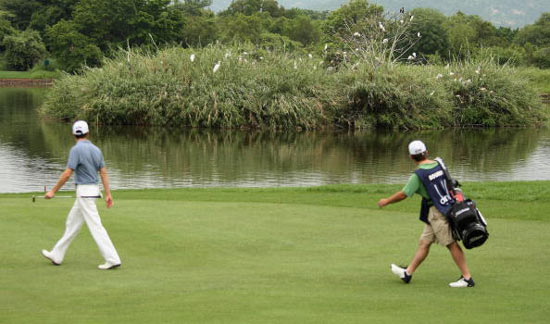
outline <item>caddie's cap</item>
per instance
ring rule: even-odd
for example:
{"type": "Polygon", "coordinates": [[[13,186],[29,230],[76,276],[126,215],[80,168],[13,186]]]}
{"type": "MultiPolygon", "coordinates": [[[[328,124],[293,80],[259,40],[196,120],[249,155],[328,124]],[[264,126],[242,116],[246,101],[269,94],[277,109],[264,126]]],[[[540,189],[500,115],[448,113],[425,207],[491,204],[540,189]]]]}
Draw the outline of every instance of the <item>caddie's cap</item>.
{"type": "Polygon", "coordinates": [[[427,150],[425,145],[422,141],[418,140],[415,140],[410,143],[408,147],[410,155],[417,155],[426,152],[426,150],[427,150]]]}
{"type": "Polygon", "coordinates": [[[88,125],[86,121],[78,120],[80,121],[76,121],[73,125],[72,130],[73,135],[83,135],[88,133],[89,131],[88,125]]]}

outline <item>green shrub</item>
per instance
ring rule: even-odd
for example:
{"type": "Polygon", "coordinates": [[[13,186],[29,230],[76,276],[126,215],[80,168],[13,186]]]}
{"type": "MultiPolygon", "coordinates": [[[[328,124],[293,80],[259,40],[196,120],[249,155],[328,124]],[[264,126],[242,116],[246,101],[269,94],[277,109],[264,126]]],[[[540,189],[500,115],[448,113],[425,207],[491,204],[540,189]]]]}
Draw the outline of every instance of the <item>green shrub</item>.
{"type": "Polygon", "coordinates": [[[346,85],[345,91],[347,98],[339,112],[337,123],[358,127],[376,127],[409,129],[440,128],[452,125],[452,102],[447,90],[436,80],[436,75],[431,67],[425,67],[406,65],[383,66],[376,71],[366,65],[361,65],[357,70],[349,69],[342,71],[342,78],[339,83],[346,85]]]}
{"type": "Polygon", "coordinates": [[[456,126],[482,126],[486,127],[505,126],[530,126],[544,121],[546,117],[543,112],[537,93],[528,85],[528,81],[520,75],[516,69],[499,65],[490,60],[478,62],[468,62],[456,63],[450,66],[444,71],[442,80],[453,96],[454,102],[454,118],[456,126]]]}
{"type": "Polygon", "coordinates": [[[527,126],[545,122],[547,114],[527,79],[507,65],[501,66],[490,59],[483,61],[464,61],[447,66],[396,64],[382,64],[377,66],[359,61],[354,64],[343,62],[335,69],[325,64],[323,58],[308,55],[294,56],[284,52],[275,52],[250,46],[228,47],[216,45],[200,49],[170,48],[152,54],[133,50],[119,52],[117,57],[105,61],[102,68],[88,68],[80,75],[66,75],[56,82],[42,108],[44,114],[67,120],[78,118],[106,124],[160,125],[180,127],[300,129],[314,129],[328,127],[362,128],[375,127],[406,129],[418,129],[471,126],[527,126]]]}
{"type": "Polygon", "coordinates": [[[328,123],[330,118],[324,109],[329,93],[322,80],[328,80],[327,73],[315,65],[321,60],[305,59],[264,51],[265,56],[258,56],[254,48],[229,48],[213,46],[199,50],[175,48],[161,51],[157,55],[139,53],[134,51],[120,53],[119,57],[106,61],[102,68],[85,70],[82,75],[65,77],[54,86],[43,108],[44,112],[64,119],[83,118],[107,124],[137,124],[229,128],[244,127],[277,128],[315,128],[328,123]],[[220,63],[219,69],[214,72],[214,67],[220,63]],[[194,63],[190,59],[190,55],[195,55],[194,63]]]}
{"type": "Polygon", "coordinates": [[[46,50],[44,45],[38,32],[30,30],[27,30],[22,32],[18,32],[12,35],[5,36],[3,43],[5,47],[5,60],[8,68],[20,71],[25,71],[31,68],[37,62],[45,56],[46,50]]]}

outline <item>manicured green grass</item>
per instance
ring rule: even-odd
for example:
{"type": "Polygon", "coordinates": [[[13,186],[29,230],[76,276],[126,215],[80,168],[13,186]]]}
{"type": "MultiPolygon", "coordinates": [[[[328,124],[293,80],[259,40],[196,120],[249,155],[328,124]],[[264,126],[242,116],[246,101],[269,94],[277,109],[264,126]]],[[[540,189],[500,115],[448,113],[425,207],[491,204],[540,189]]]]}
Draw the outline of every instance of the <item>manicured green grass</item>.
{"type": "Polygon", "coordinates": [[[474,198],[488,219],[491,236],[485,246],[467,252],[468,262],[478,285],[472,289],[451,289],[446,285],[460,276],[445,248],[434,246],[429,257],[407,286],[389,272],[390,262],[406,264],[412,256],[423,225],[417,219],[418,199],[414,198],[380,211],[375,201],[401,187],[396,185],[330,186],[316,188],[140,190],[115,192],[115,207],[108,210],[98,203],[103,221],[123,259],[123,267],[103,273],[95,268],[102,260],[87,230],[83,229],[70,248],[63,265],[55,268],[39,255],[40,248],[49,249],[62,234],[66,215],[72,203],[71,199],[38,200],[33,204],[29,194],[0,195],[0,241],[2,260],[0,268],[0,323],[389,323],[455,323],[464,322],[489,323],[546,323],[548,315],[550,280],[544,273],[550,266],[548,233],[550,229],[548,217],[550,182],[492,183],[467,183],[464,190],[474,198]]]}
{"type": "Polygon", "coordinates": [[[46,71],[41,70],[37,71],[0,71],[0,79],[54,79],[60,77],[60,73],[56,71],[46,71]]]}

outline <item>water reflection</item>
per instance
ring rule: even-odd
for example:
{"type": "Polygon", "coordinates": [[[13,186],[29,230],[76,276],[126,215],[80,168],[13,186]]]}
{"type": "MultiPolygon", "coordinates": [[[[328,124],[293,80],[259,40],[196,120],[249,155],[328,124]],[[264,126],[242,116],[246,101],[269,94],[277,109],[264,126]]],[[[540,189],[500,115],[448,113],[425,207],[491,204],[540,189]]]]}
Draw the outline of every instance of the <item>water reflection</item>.
{"type": "MultiPolygon", "coordinates": [[[[92,140],[104,151],[114,188],[213,186],[299,186],[335,183],[404,183],[413,168],[406,154],[407,143],[418,138],[424,140],[432,154],[444,157],[456,176],[465,181],[491,180],[523,180],[550,179],[550,167],[546,160],[550,155],[550,132],[546,129],[504,129],[407,132],[377,131],[355,132],[263,132],[187,130],[137,127],[92,127],[92,140]]],[[[44,89],[0,89],[0,192],[28,191],[39,190],[44,184],[53,185],[63,168],[70,148],[75,142],[70,135],[70,125],[56,122],[41,120],[36,116],[36,107],[41,103],[44,89]]]]}

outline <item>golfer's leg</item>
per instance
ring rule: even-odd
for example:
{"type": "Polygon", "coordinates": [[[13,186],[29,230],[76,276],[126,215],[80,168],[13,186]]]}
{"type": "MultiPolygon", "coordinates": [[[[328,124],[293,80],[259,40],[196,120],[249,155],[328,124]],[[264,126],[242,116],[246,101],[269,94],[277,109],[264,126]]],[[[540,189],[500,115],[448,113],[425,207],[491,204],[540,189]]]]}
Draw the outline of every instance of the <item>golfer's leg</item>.
{"type": "Polygon", "coordinates": [[[94,199],[90,198],[78,198],[82,212],[82,213],[92,236],[97,244],[101,254],[106,261],[112,264],[120,264],[121,261],[117,252],[114,246],[101,222],[94,199]]]}
{"type": "Polygon", "coordinates": [[[73,206],[68,215],[66,222],[66,228],[64,233],[61,239],[56,243],[51,252],[56,263],[61,263],[69,246],[73,240],[78,234],[84,221],[78,202],[76,200],[73,206]]]}
{"type": "Polygon", "coordinates": [[[455,241],[447,246],[451,254],[454,261],[460,270],[462,274],[463,277],[467,279],[471,278],[471,275],[465,259],[465,255],[463,251],[460,247],[455,241]]]}
{"type": "Polygon", "coordinates": [[[421,239],[419,242],[419,245],[415,255],[406,270],[408,274],[412,275],[413,273],[416,269],[425,259],[429,253],[430,245],[431,247],[432,242],[421,239]]]}

